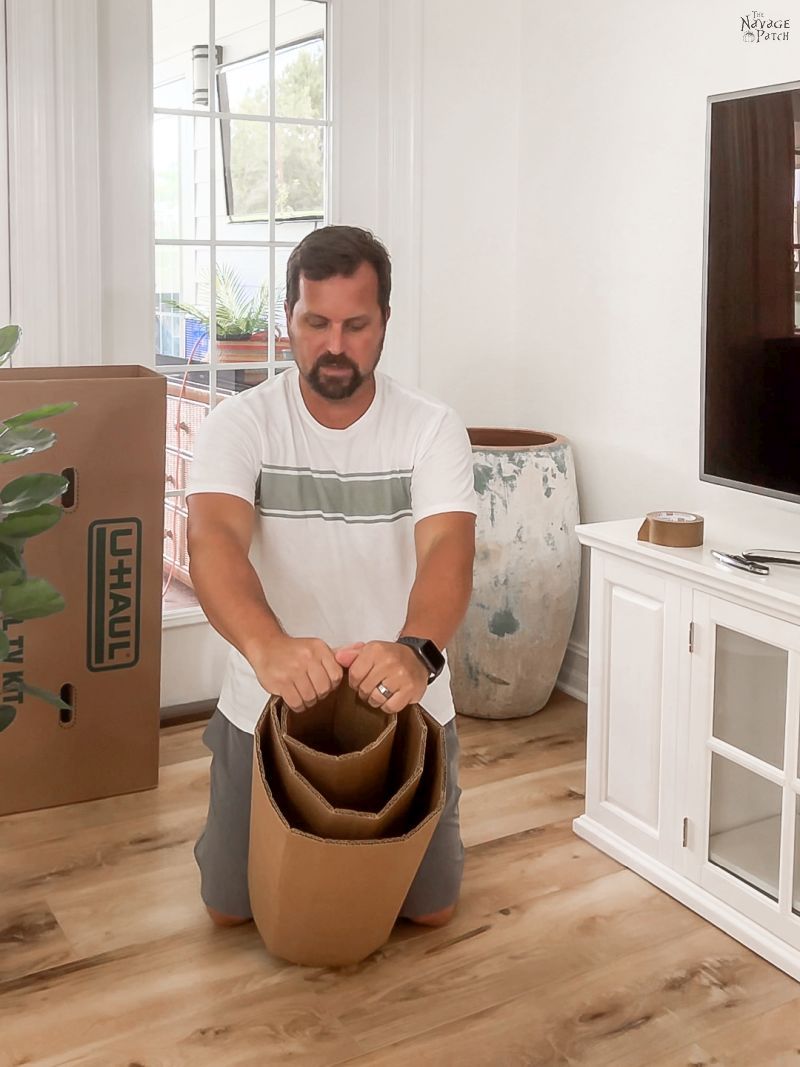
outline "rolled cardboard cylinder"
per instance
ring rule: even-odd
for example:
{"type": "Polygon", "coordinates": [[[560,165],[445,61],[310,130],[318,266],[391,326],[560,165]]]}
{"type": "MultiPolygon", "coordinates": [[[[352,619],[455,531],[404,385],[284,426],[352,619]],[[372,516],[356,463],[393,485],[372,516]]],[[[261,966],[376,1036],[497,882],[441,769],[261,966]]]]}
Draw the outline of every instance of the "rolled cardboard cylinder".
{"type": "MultiPolygon", "coordinates": [[[[270,745],[273,765],[287,802],[283,814],[292,827],[326,838],[337,839],[376,839],[405,831],[407,818],[422,775],[427,727],[418,706],[411,706],[400,713],[392,754],[392,766],[386,779],[388,796],[379,811],[340,808],[331,804],[296,767],[281,729],[277,706],[272,706],[264,743],[270,745]]],[[[364,784],[365,794],[372,798],[375,788],[365,779],[364,784]]],[[[362,764],[363,774],[369,773],[369,767],[362,764]]]]}
{"type": "Polygon", "coordinates": [[[379,737],[392,717],[362,701],[347,682],[343,680],[338,687],[311,707],[301,712],[290,712],[284,703],[281,707],[281,724],[286,734],[319,752],[334,756],[360,752],[379,737]]]}
{"type": "Polygon", "coordinates": [[[404,835],[376,840],[327,840],[292,828],[282,813],[285,804],[270,745],[266,744],[270,710],[268,704],[255,730],[249,853],[249,891],[255,923],[269,952],[290,962],[312,966],[343,966],[358,962],[383,945],[388,938],[441,815],[446,791],[446,762],[443,727],[422,711],[427,729],[425,753],[421,779],[410,815],[411,828],[404,835]]]}
{"type": "Polygon", "coordinates": [[[301,775],[334,807],[379,812],[386,802],[386,786],[389,770],[397,718],[372,708],[362,702],[345,681],[323,700],[306,711],[294,713],[280,704],[280,724],[292,762],[301,775]]]}

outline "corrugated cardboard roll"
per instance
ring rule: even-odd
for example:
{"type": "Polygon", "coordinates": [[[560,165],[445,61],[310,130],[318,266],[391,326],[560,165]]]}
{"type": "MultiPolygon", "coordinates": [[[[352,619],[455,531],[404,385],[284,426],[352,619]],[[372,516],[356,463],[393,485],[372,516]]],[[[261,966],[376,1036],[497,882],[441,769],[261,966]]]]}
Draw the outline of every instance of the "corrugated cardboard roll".
{"type": "Polygon", "coordinates": [[[676,511],[660,511],[648,513],[638,533],[638,540],[645,541],[668,547],[697,547],[703,544],[704,532],[704,520],[702,516],[692,513],[676,511]]]}

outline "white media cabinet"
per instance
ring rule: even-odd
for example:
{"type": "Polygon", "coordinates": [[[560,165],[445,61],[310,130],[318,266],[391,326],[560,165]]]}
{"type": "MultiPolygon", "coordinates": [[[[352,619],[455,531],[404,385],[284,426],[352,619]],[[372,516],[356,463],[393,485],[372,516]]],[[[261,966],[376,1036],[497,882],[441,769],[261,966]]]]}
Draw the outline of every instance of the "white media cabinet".
{"type": "Polygon", "coordinates": [[[578,525],[579,541],[591,548],[591,575],[586,812],[573,823],[577,834],[656,885],[800,981],[800,783],[798,755],[800,732],[800,568],[772,565],[770,575],[761,577],[716,564],[709,550],[800,548],[788,543],[744,543],[717,537],[707,525],[703,548],[673,549],[636,541],[641,520],[578,525]]]}

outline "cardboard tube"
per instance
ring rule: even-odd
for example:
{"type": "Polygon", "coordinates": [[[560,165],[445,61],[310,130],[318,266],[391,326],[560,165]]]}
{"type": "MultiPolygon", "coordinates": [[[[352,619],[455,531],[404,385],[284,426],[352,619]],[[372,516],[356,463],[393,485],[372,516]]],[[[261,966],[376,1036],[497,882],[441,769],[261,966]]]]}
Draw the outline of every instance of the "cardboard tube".
{"type": "Polygon", "coordinates": [[[638,540],[668,547],[697,547],[703,544],[704,530],[704,520],[702,516],[693,513],[674,511],[659,511],[648,513],[638,533],[638,540]]]}

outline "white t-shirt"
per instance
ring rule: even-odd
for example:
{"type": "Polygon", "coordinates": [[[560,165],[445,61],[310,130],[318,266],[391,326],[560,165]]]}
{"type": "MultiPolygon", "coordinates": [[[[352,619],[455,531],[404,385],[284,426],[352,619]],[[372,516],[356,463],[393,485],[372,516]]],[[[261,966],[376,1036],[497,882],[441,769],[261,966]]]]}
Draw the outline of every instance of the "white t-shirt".
{"type": "MultiPolygon", "coordinates": [[[[320,638],[334,648],[360,641],[395,641],[403,625],[416,570],[414,524],[439,512],[476,512],[472,455],[466,428],[453,411],[443,403],[376,371],[376,394],[368,410],[351,426],[337,430],[323,426],[309,413],[301,394],[296,366],[273,379],[222,402],[205,421],[196,444],[187,493],[231,493],[255,505],[257,518],[249,555],[270,606],[288,636],[320,638]]],[[[268,697],[248,662],[235,648],[231,648],[219,704],[220,711],[238,728],[252,733],[268,697]]],[[[454,716],[447,666],[425,693],[421,704],[443,725],[454,716]]]]}

